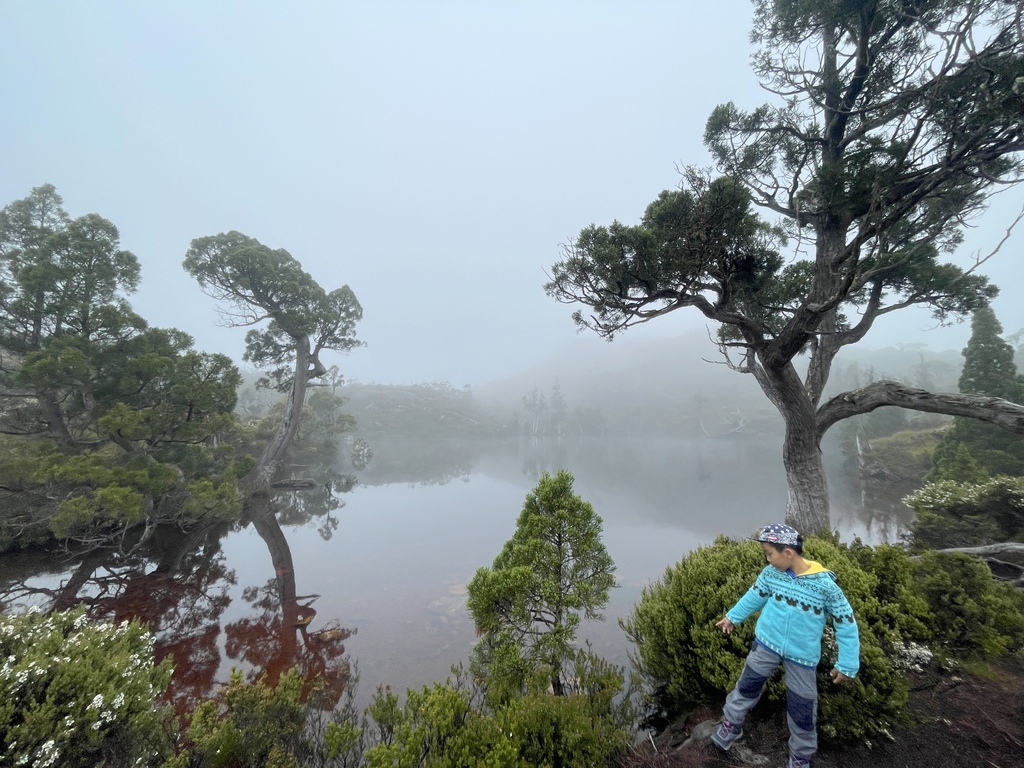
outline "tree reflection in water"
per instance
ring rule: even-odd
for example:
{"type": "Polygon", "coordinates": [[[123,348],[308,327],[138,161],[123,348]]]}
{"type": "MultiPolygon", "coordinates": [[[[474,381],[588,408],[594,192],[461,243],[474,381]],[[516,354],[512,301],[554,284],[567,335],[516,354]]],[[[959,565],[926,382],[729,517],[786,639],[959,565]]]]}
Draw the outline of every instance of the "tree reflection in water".
{"type": "MultiPolygon", "coordinates": [[[[226,627],[226,651],[229,658],[242,661],[250,668],[248,679],[253,680],[265,674],[268,684],[275,685],[283,672],[296,666],[308,685],[315,681],[322,686],[320,706],[332,710],[337,704],[351,676],[350,662],[343,644],[356,630],[342,628],[337,620],[329,621],[318,629],[311,629],[317,612],[312,606],[318,595],[298,595],[292,554],[271,499],[257,496],[247,505],[246,515],[269,549],[275,576],[262,587],[246,587],[242,597],[259,613],[230,623],[226,627]]],[[[292,507],[288,518],[306,517],[292,507]]],[[[295,493],[291,497],[302,497],[307,494],[295,493]]]]}
{"type": "MultiPolygon", "coordinates": [[[[92,619],[117,623],[134,618],[146,624],[155,637],[155,661],[171,656],[175,667],[167,698],[181,715],[192,710],[200,699],[211,697],[223,667],[220,640],[223,614],[231,602],[230,590],[237,582],[235,570],[229,570],[219,542],[231,527],[221,523],[184,532],[174,527],[159,530],[129,551],[95,550],[80,555],[58,587],[48,586],[44,576],[32,576],[9,583],[0,596],[0,610],[17,610],[31,603],[46,611],[67,610],[83,604],[92,619]]],[[[273,685],[287,668],[298,667],[305,680],[322,684],[320,706],[334,708],[352,674],[343,642],[354,633],[333,620],[315,629],[316,610],[311,605],[317,596],[298,596],[291,552],[277,516],[281,514],[291,525],[317,520],[321,534],[327,540],[338,523],[329,513],[345,504],[322,485],[311,492],[282,493],[254,500],[246,509],[246,518],[267,545],[275,575],[263,586],[245,587],[243,597],[256,613],[224,625],[227,657],[246,666],[249,680],[264,676],[273,685]]]]}
{"type": "Polygon", "coordinates": [[[168,696],[180,713],[190,709],[198,699],[211,695],[220,665],[220,653],[217,642],[221,617],[231,600],[227,590],[235,583],[235,572],[227,569],[219,541],[229,528],[222,524],[195,528],[187,533],[174,528],[157,531],[141,547],[127,554],[118,551],[94,550],[83,555],[67,580],[56,589],[33,585],[31,581],[21,581],[10,587],[3,596],[4,608],[28,601],[47,611],[65,610],[84,605],[91,619],[116,623],[135,618],[147,625],[156,638],[154,652],[157,663],[169,655],[173,658],[174,672],[168,696]]]}

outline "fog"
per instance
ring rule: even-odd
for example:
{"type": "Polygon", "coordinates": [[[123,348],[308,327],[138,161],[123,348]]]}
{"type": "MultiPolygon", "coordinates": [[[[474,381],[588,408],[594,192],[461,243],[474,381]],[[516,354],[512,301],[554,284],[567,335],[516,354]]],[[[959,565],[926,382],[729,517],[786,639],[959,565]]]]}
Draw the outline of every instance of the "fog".
{"type": "MultiPolygon", "coordinates": [[[[660,190],[678,185],[680,165],[710,162],[701,140],[705,118],[716,104],[730,100],[747,109],[766,100],[749,69],[750,2],[372,2],[77,3],[63,2],[0,4],[0,97],[5,107],[0,156],[0,205],[25,196],[36,185],[53,183],[73,217],[94,211],[114,222],[142,265],[142,284],[132,303],[152,324],[185,329],[201,348],[241,358],[245,330],[219,327],[215,307],[180,267],[191,239],[235,229],[292,253],[326,289],[350,284],[366,311],[357,334],[369,345],[335,361],[350,380],[390,383],[433,381],[478,385],[514,375],[552,358],[571,359],[575,349],[598,341],[575,333],[569,308],[544,295],[542,285],[563,244],[590,223],[634,222],[660,190]]],[[[964,346],[969,328],[936,329],[925,312],[898,313],[882,320],[867,346],[916,339],[937,350],[964,346]]],[[[1008,333],[1024,327],[1024,304],[1019,299],[1019,234],[983,267],[1004,290],[994,307],[1008,333]]],[[[995,248],[1024,202],[1022,189],[1007,191],[975,226],[956,260],[963,265],[995,248]]],[[[628,332],[637,342],[707,332],[698,312],[683,311],[628,332]]],[[[715,351],[709,342],[702,353],[688,350],[687,366],[697,371],[715,351]]]]}

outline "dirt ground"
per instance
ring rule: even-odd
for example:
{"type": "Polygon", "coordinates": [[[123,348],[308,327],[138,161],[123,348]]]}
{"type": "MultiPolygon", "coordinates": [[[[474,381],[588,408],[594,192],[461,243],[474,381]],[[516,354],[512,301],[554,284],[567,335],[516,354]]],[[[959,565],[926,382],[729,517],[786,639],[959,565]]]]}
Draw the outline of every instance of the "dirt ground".
{"type": "MultiPolygon", "coordinates": [[[[985,676],[966,672],[932,671],[912,675],[910,707],[915,726],[894,734],[895,739],[851,744],[821,743],[814,768],[968,768],[1024,768],[1024,657],[1018,656],[999,661],[985,676]]],[[[725,755],[710,745],[681,746],[694,725],[719,713],[696,712],[685,721],[673,724],[655,739],[655,746],[648,745],[624,763],[624,768],[721,768],[745,764],[731,754],[725,755]]],[[[780,768],[787,763],[786,728],[782,716],[775,722],[748,717],[742,742],[757,755],[767,758],[766,768],[780,768]]]]}

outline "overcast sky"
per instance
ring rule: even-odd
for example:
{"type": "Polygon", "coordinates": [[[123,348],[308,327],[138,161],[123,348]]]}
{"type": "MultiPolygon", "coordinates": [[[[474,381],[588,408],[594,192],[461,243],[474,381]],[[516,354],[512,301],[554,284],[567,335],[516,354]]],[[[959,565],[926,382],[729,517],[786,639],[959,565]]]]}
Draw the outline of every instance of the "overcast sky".
{"type": "MultiPolygon", "coordinates": [[[[710,162],[701,140],[705,119],[715,104],[731,100],[748,109],[766,100],[749,69],[750,0],[635,2],[439,2],[65,2],[0,3],[0,206],[26,196],[35,185],[54,183],[73,217],[94,211],[111,220],[142,264],[142,286],[131,302],[152,325],[177,327],[195,336],[198,347],[241,357],[244,330],[219,328],[213,303],[180,267],[191,239],[234,229],[289,252],[328,290],[347,282],[365,308],[358,334],[369,345],[335,361],[349,378],[366,382],[479,384],[520,370],[578,342],[570,311],[544,294],[545,271],[559,258],[559,246],[591,223],[635,222],[659,191],[678,185],[677,165],[710,162]]],[[[1024,227],[986,269],[1004,291],[995,309],[1008,334],[1024,327],[1024,304],[1018,282],[1024,227]]],[[[903,337],[939,349],[963,346],[967,328],[932,330],[924,313],[890,320],[867,343],[878,345],[903,337]]],[[[1024,202],[1020,189],[1003,196],[972,233],[960,261],[993,248],[1024,202]]],[[[669,336],[704,323],[697,313],[684,311],[629,332],[635,337],[669,336]]]]}

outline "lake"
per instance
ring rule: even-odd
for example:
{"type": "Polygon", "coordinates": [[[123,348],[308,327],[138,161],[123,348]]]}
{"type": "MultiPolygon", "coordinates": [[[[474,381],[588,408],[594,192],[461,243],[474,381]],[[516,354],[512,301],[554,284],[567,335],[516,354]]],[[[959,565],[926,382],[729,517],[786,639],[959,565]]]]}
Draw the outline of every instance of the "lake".
{"type": "MultiPolygon", "coordinates": [[[[543,472],[571,471],[577,492],[603,518],[605,544],[617,567],[618,587],[612,591],[604,622],[585,622],[578,636],[592,641],[594,652],[620,665],[628,665],[629,643],[615,620],[628,614],[644,588],[685,554],[723,534],[737,538],[784,516],[786,489],[778,439],[737,436],[721,439],[607,438],[488,441],[389,439],[372,442],[374,457],[347,493],[323,488],[279,495],[273,500],[276,513],[251,511],[249,524],[185,534],[173,532],[134,557],[91,556],[47,563],[20,554],[0,559],[4,610],[24,610],[30,605],[67,607],[85,599],[93,615],[117,620],[138,615],[155,629],[158,655],[175,656],[175,694],[181,702],[209,694],[233,666],[273,676],[294,664],[342,689],[351,661],[359,670],[358,704],[365,705],[379,683],[401,692],[446,678],[452,665],[467,660],[476,636],[465,606],[465,586],[479,567],[489,566],[513,531],[524,500],[543,472]]],[[[886,540],[898,532],[882,519],[868,519],[857,491],[848,489],[837,469],[832,467],[833,521],[845,540],[857,534],[869,541],[886,540]]]]}

